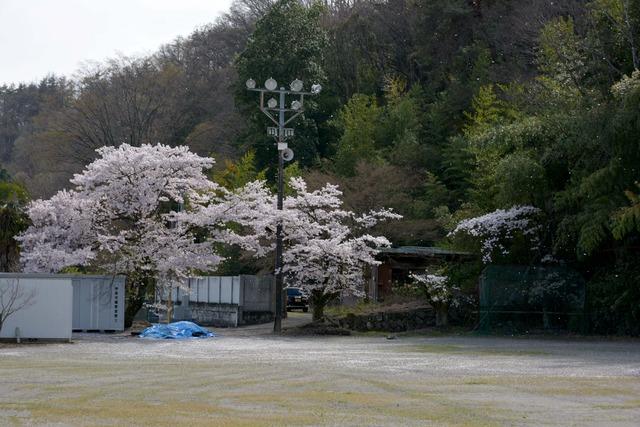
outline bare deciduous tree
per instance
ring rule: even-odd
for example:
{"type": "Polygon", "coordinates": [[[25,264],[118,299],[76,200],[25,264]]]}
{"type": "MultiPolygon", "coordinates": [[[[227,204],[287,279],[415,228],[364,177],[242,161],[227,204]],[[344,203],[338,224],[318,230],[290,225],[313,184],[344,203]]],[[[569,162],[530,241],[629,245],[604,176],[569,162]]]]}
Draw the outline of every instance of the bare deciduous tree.
{"type": "Polygon", "coordinates": [[[19,279],[15,279],[4,282],[0,282],[0,333],[4,324],[8,318],[17,312],[30,306],[35,302],[35,290],[27,291],[21,288],[19,279]]]}

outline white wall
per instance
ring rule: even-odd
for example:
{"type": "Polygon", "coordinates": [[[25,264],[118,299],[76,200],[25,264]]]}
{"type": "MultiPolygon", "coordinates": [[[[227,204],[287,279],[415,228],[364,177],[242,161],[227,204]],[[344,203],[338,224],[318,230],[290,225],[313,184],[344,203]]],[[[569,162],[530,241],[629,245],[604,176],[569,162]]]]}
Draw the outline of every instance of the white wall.
{"type": "Polygon", "coordinates": [[[73,295],[72,279],[68,277],[26,275],[14,274],[16,275],[3,274],[0,278],[0,288],[17,282],[25,293],[34,292],[33,304],[15,313],[7,319],[0,333],[0,338],[14,338],[16,326],[20,328],[22,338],[54,339],[71,340],[72,331],[73,295]]]}

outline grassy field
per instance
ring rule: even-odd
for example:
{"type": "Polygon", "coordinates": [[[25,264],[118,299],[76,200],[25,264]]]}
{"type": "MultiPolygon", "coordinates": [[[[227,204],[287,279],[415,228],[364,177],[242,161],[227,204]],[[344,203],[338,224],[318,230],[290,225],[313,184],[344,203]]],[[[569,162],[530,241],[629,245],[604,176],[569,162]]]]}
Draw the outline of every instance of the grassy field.
{"type": "Polygon", "coordinates": [[[72,344],[0,346],[0,425],[130,425],[153,426],[178,425],[200,426],[211,425],[419,425],[484,426],[513,425],[584,425],[633,426],[640,420],[640,345],[636,342],[576,342],[466,337],[401,337],[393,341],[380,337],[301,337],[237,336],[229,334],[215,339],[184,342],[145,341],[121,336],[82,336],[72,344]]]}

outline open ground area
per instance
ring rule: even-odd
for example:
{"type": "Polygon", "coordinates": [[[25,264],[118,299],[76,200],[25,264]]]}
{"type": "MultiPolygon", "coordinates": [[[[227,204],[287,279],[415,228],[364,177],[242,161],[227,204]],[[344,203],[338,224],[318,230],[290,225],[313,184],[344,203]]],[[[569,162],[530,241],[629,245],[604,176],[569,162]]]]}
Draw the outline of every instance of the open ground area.
{"type": "Polygon", "coordinates": [[[467,426],[518,425],[633,426],[640,418],[640,343],[636,341],[594,341],[588,340],[493,338],[469,336],[439,337],[403,336],[390,340],[381,335],[336,337],[274,337],[267,334],[267,328],[220,330],[221,336],[213,339],[185,341],[149,341],[121,335],[78,335],[73,344],[17,345],[3,344],[0,350],[0,425],[290,425],[444,425],[467,426]]]}

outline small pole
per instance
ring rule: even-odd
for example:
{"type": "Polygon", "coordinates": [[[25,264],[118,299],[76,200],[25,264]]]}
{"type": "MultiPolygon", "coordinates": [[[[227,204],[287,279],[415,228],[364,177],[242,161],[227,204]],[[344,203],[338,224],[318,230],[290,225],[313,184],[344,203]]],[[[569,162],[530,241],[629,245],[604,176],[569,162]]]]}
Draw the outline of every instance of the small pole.
{"type": "Polygon", "coordinates": [[[173,316],[173,310],[172,289],[172,285],[169,281],[168,291],[167,306],[167,319],[166,317],[167,324],[172,322],[173,316]]]}

